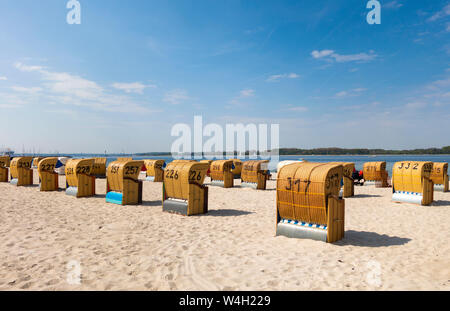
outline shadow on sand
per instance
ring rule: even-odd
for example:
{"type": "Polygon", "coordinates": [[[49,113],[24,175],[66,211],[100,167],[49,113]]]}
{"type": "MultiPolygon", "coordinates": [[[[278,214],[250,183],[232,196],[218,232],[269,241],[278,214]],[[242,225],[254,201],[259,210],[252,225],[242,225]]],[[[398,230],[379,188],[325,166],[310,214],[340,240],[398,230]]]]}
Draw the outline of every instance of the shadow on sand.
{"type": "Polygon", "coordinates": [[[345,232],[345,238],[337,242],[333,243],[340,246],[344,246],[349,245],[365,247],[383,247],[403,245],[411,241],[411,239],[407,238],[402,238],[393,236],[383,235],[373,232],[369,232],[349,230],[345,232]]]}
{"type": "Polygon", "coordinates": [[[378,197],[382,197],[381,195],[377,195],[363,194],[357,194],[359,195],[354,195],[353,198],[369,198],[378,197]]]}
{"type": "Polygon", "coordinates": [[[146,206],[154,206],[152,207],[157,206],[162,207],[162,201],[160,200],[156,200],[158,201],[143,201],[141,205],[146,206]]]}
{"type": "Polygon", "coordinates": [[[223,209],[219,210],[209,210],[207,214],[204,214],[204,216],[220,216],[224,217],[231,216],[241,216],[251,214],[253,214],[253,212],[244,211],[231,209],[223,209]]]}
{"type": "Polygon", "coordinates": [[[444,200],[435,200],[437,201],[432,201],[434,202],[430,205],[433,206],[450,206],[450,201],[444,200]]]}

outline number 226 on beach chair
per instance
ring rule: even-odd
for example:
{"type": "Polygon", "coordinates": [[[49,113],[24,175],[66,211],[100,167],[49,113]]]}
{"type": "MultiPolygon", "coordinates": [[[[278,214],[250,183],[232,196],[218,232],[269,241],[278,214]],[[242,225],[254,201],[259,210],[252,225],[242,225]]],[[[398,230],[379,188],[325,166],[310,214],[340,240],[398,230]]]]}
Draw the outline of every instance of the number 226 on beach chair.
{"type": "Polygon", "coordinates": [[[142,182],[138,179],[141,169],[144,164],[144,161],[133,161],[117,161],[110,163],[107,169],[107,187],[106,202],[122,205],[133,205],[142,203],[142,182]]]}
{"type": "Polygon", "coordinates": [[[78,198],[83,197],[89,197],[95,195],[95,176],[92,176],[92,172],[94,163],[94,159],[72,159],[67,162],[65,166],[66,184],[66,194],[74,196],[78,198]]]}
{"type": "Polygon", "coordinates": [[[191,162],[180,162],[176,163],[172,162],[166,167],[165,172],[163,186],[163,211],[189,216],[193,215],[204,214],[208,212],[208,187],[204,186],[203,183],[209,166],[207,163],[191,162]]]}
{"type": "Polygon", "coordinates": [[[345,205],[344,200],[339,198],[340,185],[343,174],[343,166],[336,164],[329,164],[304,162],[284,166],[278,173],[277,184],[277,223],[276,234],[296,238],[306,238],[323,241],[331,243],[339,240],[344,237],[344,231],[345,205]]]}
{"type": "Polygon", "coordinates": [[[434,192],[432,179],[431,181],[430,176],[433,166],[433,162],[428,162],[404,161],[395,163],[393,169],[393,195],[392,200],[395,202],[402,202],[423,205],[430,205],[433,201],[434,192]]]}
{"type": "Polygon", "coordinates": [[[437,191],[448,192],[449,190],[449,184],[448,167],[448,163],[440,163],[434,162],[433,165],[433,169],[431,175],[431,180],[433,181],[434,185],[434,190],[437,191]]]}
{"type": "Polygon", "coordinates": [[[40,182],[40,191],[58,191],[59,187],[58,181],[59,175],[55,172],[55,168],[58,161],[58,157],[51,157],[45,158],[40,160],[38,166],[38,171],[40,182]]]}
{"type": "Polygon", "coordinates": [[[10,184],[18,186],[28,186],[33,185],[33,171],[31,167],[32,157],[17,157],[12,160],[10,164],[10,171],[11,177],[10,184]]]}
{"type": "Polygon", "coordinates": [[[0,182],[8,182],[8,168],[10,165],[10,157],[8,156],[0,156],[0,182]]]}

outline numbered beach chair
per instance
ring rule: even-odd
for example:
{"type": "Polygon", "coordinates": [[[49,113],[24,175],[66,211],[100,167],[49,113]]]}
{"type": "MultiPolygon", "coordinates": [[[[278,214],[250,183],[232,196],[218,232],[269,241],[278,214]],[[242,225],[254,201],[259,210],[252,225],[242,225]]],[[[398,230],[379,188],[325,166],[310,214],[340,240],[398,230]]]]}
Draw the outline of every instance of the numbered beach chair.
{"type": "Polygon", "coordinates": [[[159,182],[163,182],[164,176],[164,169],[166,166],[165,160],[159,159],[157,160],[145,160],[144,162],[146,169],[146,180],[148,181],[159,182]]]}
{"type": "Polygon", "coordinates": [[[260,160],[256,161],[247,161],[243,163],[241,175],[241,187],[250,187],[259,190],[266,190],[267,176],[269,173],[268,166],[269,160],[260,160]]]}
{"type": "Polygon", "coordinates": [[[131,161],[133,160],[132,157],[119,157],[115,160],[118,161],[131,161]]]}
{"type": "Polygon", "coordinates": [[[92,174],[93,175],[97,178],[105,178],[106,176],[106,168],[107,158],[94,158],[94,164],[92,174]]]}
{"type": "Polygon", "coordinates": [[[51,157],[45,158],[40,160],[38,165],[39,183],[40,191],[59,191],[59,180],[58,182],[59,175],[55,171],[56,165],[58,161],[58,157],[51,157]]]}
{"type": "Polygon", "coordinates": [[[232,173],[233,165],[233,160],[218,160],[212,162],[210,166],[210,170],[211,184],[214,185],[221,186],[225,188],[230,188],[234,186],[234,174],[232,173]]]}
{"type": "Polygon", "coordinates": [[[213,161],[214,160],[201,160],[200,163],[207,163],[208,165],[208,170],[206,174],[206,176],[210,177],[210,167],[213,161]]]}
{"type": "Polygon", "coordinates": [[[95,196],[95,176],[92,175],[92,172],[95,160],[93,159],[72,159],[67,162],[65,166],[66,184],[66,194],[77,197],[77,198],[95,196]]]}
{"type": "Polygon", "coordinates": [[[433,169],[431,175],[431,180],[433,181],[434,185],[434,191],[438,191],[447,192],[449,191],[449,184],[448,167],[448,163],[439,163],[435,162],[434,164],[433,162],[433,169]]]}
{"type": "Polygon", "coordinates": [[[33,185],[33,170],[31,167],[32,161],[32,157],[18,157],[11,160],[10,165],[10,174],[11,176],[10,180],[10,184],[18,186],[28,186],[33,185]]]}
{"type": "Polygon", "coordinates": [[[235,179],[240,179],[241,177],[242,170],[243,166],[243,162],[239,159],[233,159],[233,167],[231,170],[232,173],[235,179]]]}
{"type": "Polygon", "coordinates": [[[353,172],[355,168],[355,164],[350,162],[334,162],[331,164],[339,164],[343,166],[343,179],[341,185],[342,187],[340,191],[340,197],[346,198],[353,197],[354,195],[354,182],[352,176],[353,172]]]}
{"type": "Polygon", "coordinates": [[[34,158],[33,159],[32,164],[32,168],[33,168],[37,169],[40,161],[46,157],[36,157],[34,158]]]}
{"type": "Polygon", "coordinates": [[[430,177],[433,166],[432,162],[403,161],[395,163],[393,170],[393,195],[392,200],[395,202],[402,202],[423,205],[429,205],[433,202],[434,190],[433,183],[430,177]]]}
{"type": "Polygon", "coordinates": [[[107,187],[106,202],[122,205],[134,205],[142,203],[142,194],[143,188],[142,181],[138,179],[141,169],[144,164],[144,161],[135,161],[115,161],[109,164],[107,170],[107,187]]]}
{"type": "Polygon", "coordinates": [[[379,162],[368,162],[364,163],[363,168],[364,185],[374,185],[377,187],[389,187],[388,180],[388,173],[386,170],[386,162],[381,161],[379,162]]]}
{"type": "Polygon", "coordinates": [[[8,182],[8,168],[10,165],[10,157],[8,156],[0,156],[0,182],[8,182]]]}
{"type": "Polygon", "coordinates": [[[290,164],[281,168],[277,180],[276,218],[277,223],[276,234],[294,238],[306,238],[323,241],[331,243],[339,240],[344,237],[345,225],[345,201],[339,198],[340,186],[343,174],[343,167],[339,164],[302,162],[290,164]]]}
{"type": "Polygon", "coordinates": [[[203,184],[208,168],[208,163],[190,162],[180,162],[176,163],[172,162],[165,169],[163,188],[163,211],[189,216],[193,215],[204,214],[208,212],[208,187],[203,184]]]}

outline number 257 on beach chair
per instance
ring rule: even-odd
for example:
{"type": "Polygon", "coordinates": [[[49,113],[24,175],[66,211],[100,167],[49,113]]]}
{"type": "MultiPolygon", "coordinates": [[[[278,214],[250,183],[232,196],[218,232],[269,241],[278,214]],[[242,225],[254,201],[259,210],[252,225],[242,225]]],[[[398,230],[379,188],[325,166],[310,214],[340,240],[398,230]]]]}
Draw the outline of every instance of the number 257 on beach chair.
{"type": "Polygon", "coordinates": [[[132,160],[130,161],[117,161],[110,163],[107,169],[107,187],[106,202],[122,205],[133,205],[142,203],[142,192],[143,188],[142,183],[138,178],[142,167],[144,165],[144,161],[136,161],[132,160]]]}

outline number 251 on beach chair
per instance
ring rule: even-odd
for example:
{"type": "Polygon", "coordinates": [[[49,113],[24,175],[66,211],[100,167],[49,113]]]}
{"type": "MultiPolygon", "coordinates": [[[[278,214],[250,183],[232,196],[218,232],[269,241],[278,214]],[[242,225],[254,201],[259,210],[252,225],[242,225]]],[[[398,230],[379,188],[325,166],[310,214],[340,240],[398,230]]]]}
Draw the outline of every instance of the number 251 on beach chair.
{"type": "Polygon", "coordinates": [[[290,164],[282,167],[278,173],[277,184],[276,213],[277,221],[276,234],[296,238],[306,238],[323,241],[331,243],[339,240],[344,237],[344,231],[345,205],[344,200],[339,198],[340,185],[343,174],[343,166],[336,164],[316,163],[305,162],[290,164]]]}
{"type": "Polygon", "coordinates": [[[386,169],[386,162],[382,161],[377,162],[370,162],[364,163],[363,168],[363,172],[364,184],[365,186],[370,185],[374,185],[377,187],[388,187],[388,173],[386,169]]]}
{"type": "Polygon", "coordinates": [[[146,180],[148,181],[159,182],[163,182],[164,173],[164,169],[166,165],[165,160],[159,159],[157,160],[144,160],[144,162],[146,170],[146,180]]]}
{"type": "Polygon", "coordinates": [[[166,167],[164,176],[163,189],[163,211],[168,212],[175,213],[187,216],[193,215],[204,214],[208,212],[208,187],[204,186],[203,183],[209,166],[207,163],[191,162],[172,162],[166,167]]]}
{"type": "Polygon", "coordinates": [[[234,186],[234,175],[232,172],[233,166],[234,168],[233,160],[216,160],[211,163],[210,168],[210,176],[212,185],[221,186],[224,188],[230,188],[234,186]]]}
{"type": "Polygon", "coordinates": [[[0,182],[8,182],[8,168],[10,165],[10,157],[8,156],[0,156],[0,182]]]}
{"type": "Polygon", "coordinates": [[[266,190],[267,177],[268,173],[268,166],[269,160],[260,160],[256,161],[248,161],[244,162],[241,173],[241,187],[250,187],[259,190],[266,190]]]}
{"type": "Polygon", "coordinates": [[[448,192],[449,190],[449,184],[448,167],[448,163],[440,163],[434,162],[433,165],[433,169],[431,175],[431,180],[433,181],[434,185],[434,190],[437,191],[448,192]]]}
{"type": "Polygon", "coordinates": [[[395,202],[402,202],[423,205],[430,205],[433,201],[434,192],[432,179],[431,181],[430,176],[434,164],[430,162],[404,161],[395,163],[393,169],[393,195],[392,200],[395,202]]]}
{"type": "Polygon", "coordinates": [[[40,181],[39,186],[40,184],[40,191],[59,191],[59,186],[58,181],[59,175],[55,172],[55,168],[58,161],[58,157],[50,157],[48,158],[44,158],[39,161],[38,168],[38,172],[40,181]]]}
{"type": "Polygon", "coordinates": [[[18,157],[13,159],[10,163],[10,173],[11,177],[10,184],[18,186],[28,186],[33,185],[33,171],[31,167],[32,161],[32,157],[18,157]]]}
{"type": "Polygon", "coordinates": [[[89,197],[95,195],[95,176],[92,175],[92,172],[94,164],[94,159],[72,159],[67,162],[65,166],[66,184],[66,194],[74,196],[78,198],[83,197],[89,197]]]}
{"type": "Polygon", "coordinates": [[[110,163],[107,169],[107,187],[106,202],[122,205],[134,205],[142,203],[142,188],[143,190],[142,182],[138,179],[141,169],[144,164],[144,161],[136,161],[132,160],[130,161],[117,161],[110,163]]]}

